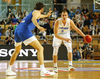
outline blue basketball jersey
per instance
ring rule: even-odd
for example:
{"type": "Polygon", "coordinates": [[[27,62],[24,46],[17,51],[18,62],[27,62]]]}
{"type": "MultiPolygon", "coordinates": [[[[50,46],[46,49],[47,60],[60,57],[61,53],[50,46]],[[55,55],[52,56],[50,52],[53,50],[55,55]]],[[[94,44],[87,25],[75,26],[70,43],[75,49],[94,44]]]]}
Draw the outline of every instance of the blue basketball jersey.
{"type": "MultiPolygon", "coordinates": [[[[30,14],[26,16],[17,27],[16,29],[22,29],[26,28],[27,29],[32,30],[36,27],[33,23],[32,21],[32,17],[35,17],[32,15],[33,11],[30,13],[28,13],[30,14]]],[[[37,19],[37,21],[38,23],[40,19],[37,19]]]]}

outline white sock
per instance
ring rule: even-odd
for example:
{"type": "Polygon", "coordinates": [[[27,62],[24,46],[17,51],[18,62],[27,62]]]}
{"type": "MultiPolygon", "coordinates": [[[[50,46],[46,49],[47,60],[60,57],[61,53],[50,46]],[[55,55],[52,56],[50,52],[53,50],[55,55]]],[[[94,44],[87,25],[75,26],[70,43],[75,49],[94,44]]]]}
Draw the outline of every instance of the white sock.
{"type": "Polygon", "coordinates": [[[41,70],[42,70],[46,69],[44,68],[44,64],[42,65],[40,65],[41,70]]]}
{"type": "Polygon", "coordinates": [[[54,63],[54,67],[57,67],[57,63],[54,63]]]}
{"type": "Polygon", "coordinates": [[[72,61],[69,61],[69,65],[72,65],[72,61]]]}
{"type": "Polygon", "coordinates": [[[12,69],[12,65],[9,65],[7,70],[11,71],[12,69]]]}

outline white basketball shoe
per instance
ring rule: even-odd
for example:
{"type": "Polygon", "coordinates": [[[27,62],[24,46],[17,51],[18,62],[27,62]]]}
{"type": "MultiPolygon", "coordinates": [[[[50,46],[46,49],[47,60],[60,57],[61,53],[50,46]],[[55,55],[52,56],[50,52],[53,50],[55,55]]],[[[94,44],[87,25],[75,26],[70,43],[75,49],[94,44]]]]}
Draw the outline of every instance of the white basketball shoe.
{"type": "Polygon", "coordinates": [[[43,76],[50,76],[56,74],[53,72],[51,72],[45,69],[44,69],[40,71],[40,75],[43,76]]]}
{"type": "Polygon", "coordinates": [[[53,70],[53,72],[58,73],[58,67],[54,67],[53,70]]]}
{"type": "Polygon", "coordinates": [[[6,73],[6,75],[11,76],[16,75],[16,73],[10,70],[7,70],[6,73]]]}

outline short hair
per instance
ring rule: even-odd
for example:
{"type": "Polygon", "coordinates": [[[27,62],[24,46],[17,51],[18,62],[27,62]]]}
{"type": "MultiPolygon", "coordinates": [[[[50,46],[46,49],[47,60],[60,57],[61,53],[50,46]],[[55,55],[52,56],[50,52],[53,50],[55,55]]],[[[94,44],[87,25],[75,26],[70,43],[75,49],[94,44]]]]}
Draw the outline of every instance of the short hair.
{"type": "Polygon", "coordinates": [[[40,2],[38,2],[37,4],[36,2],[35,9],[35,10],[39,10],[43,8],[44,6],[44,4],[40,2]]]}
{"type": "Polygon", "coordinates": [[[67,13],[67,14],[69,13],[65,10],[63,10],[62,13],[67,13]]]}

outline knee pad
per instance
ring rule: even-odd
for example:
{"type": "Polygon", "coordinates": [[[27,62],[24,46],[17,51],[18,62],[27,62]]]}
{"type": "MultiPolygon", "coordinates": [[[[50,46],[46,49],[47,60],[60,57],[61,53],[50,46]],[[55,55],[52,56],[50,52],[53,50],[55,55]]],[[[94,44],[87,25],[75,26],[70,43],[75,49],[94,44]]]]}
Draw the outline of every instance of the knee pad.
{"type": "Polygon", "coordinates": [[[57,55],[58,53],[58,51],[59,47],[53,47],[53,55],[57,55]]]}

